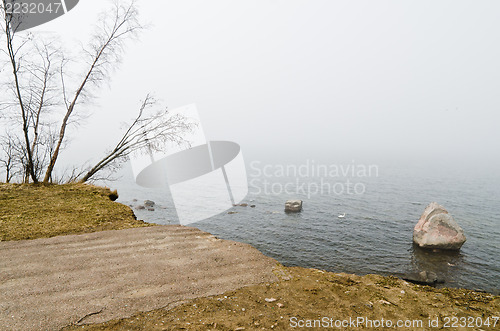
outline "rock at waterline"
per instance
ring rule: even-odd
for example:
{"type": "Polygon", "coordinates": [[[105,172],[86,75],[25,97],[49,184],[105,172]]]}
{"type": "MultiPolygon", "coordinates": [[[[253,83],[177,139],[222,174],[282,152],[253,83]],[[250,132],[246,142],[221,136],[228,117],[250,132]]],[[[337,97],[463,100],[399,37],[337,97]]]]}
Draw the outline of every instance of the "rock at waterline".
{"type": "Polygon", "coordinates": [[[302,200],[288,200],[285,204],[285,212],[300,212],[302,209],[302,204],[303,204],[302,200]]]}
{"type": "Polygon", "coordinates": [[[444,207],[435,202],[433,202],[427,206],[420,219],[414,228],[413,235],[413,242],[422,248],[453,250],[459,250],[466,240],[466,238],[462,229],[444,207]]]}
{"type": "Polygon", "coordinates": [[[242,207],[246,207],[249,205],[246,203],[242,203],[240,204],[233,204],[233,207],[237,207],[238,206],[242,207]]]}
{"type": "Polygon", "coordinates": [[[423,285],[431,285],[431,286],[435,285],[439,283],[444,283],[445,281],[437,276],[434,272],[422,271],[421,272],[413,274],[408,274],[402,277],[402,279],[408,281],[412,283],[423,285]]]}
{"type": "Polygon", "coordinates": [[[155,202],[150,200],[145,200],[144,202],[144,206],[149,207],[153,207],[155,204],[155,202]]]}

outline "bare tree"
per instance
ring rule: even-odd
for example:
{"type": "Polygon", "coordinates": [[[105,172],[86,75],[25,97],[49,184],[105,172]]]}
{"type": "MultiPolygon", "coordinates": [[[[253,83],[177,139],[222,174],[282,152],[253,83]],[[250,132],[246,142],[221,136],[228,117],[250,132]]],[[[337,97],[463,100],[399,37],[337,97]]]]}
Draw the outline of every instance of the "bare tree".
{"type": "Polygon", "coordinates": [[[0,166],[4,169],[5,173],[5,182],[9,183],[15,176],[20,174],[22,168],[19,163],[19,151],[17,147],[18,145],[17,139],[10,133],[6,133],[4,136],[0,137],[0,142],[1,150],[2,154],[0,158],[0,166]]]}
{"type": "Polygon", "coordinates": [[[115,146],[81,178],[81,182],[85,182],[94,177],[96,173],[100,172],[105,169],[109,169],[111,173],[115,171],[120,164],[127,160],[132,153],[150,153],[165,150],[167,143],[174,143],[180,145],[189,145],[189,142],[184,138],[186,134],[193,131],[197,124],[188,120],[183,114],[171,114],[167,108],[156,109],[159,103],[149,93],[141,104],[138,114],[131,124],[125,126],[126,128],[121,138],[115,146]]]}
{"type": "Polygon", "coordinates": [[[66,113],[62,121],[59,133],[59,137],[53,154],[48,165],[44,180],[45,183],[49,182],[50,178],[58,157],[62,143],[65,137],[67,127],[79,99],[89,89],[100,86],[109,76],[109,71],[113,69],[120,60],[125,40],[136,35],[143,27],[138,20],[138,13],[134,2],[126,5],[116,2],[110,16],[104,16],[101,20],[101,25],[97,27],[96,31],[88,48],[84,50],[88,58],[88,68],[83,79],[70,100],[68,98],[64,81],[64,73],[61,73],[62,80],[64,101],[66,108],[66,113]]]}
{"type": "MultiPolygon", "coordinates": [[[[17,126],[22,132],[22,146],[18,162],[24,166],[24,174],[23,181],[38,183],[43,176],[43,183],[51,182],[56,162],[67,141],[67,134],[70,124],[79,124],[83,115],[79,105],[92,99],[94,91],[110,78],[112,72],[120,62],[126,41],[134,37],[144,28],[138,20],[138,13],[134,1],[127,4],[117,0],[111,9],[103,13],[88,45],[83,50],[85,64],[77,63],[83,70],[79,79],[74,77],[67,68],[69,61],[62,48],[53,41],[46,42],[28,33],[17,33],[21,21],[19,17],[15,17],[5,10],[7,0],[2,0],[0,10],[3,20],[2,29],[4,33],[6,50],[0,49],[9,58],[6,62],[13,71],[4,91],[10,92],[12,98],[1,98],[0,103],[1,118],[11,126],[17,126]]],[[[0,71],[5,68],[0,62],[0,71]]]]}
{"type": "Polygon", "coordinates": [[[24,102],[20,80],[20,72],[22,65],[21,65],[23,57],[21,52],[23,48],[30,40],[31,36],[22,39],[18,46],[15,42],[17,27],[14,23],[14,18],[13,14],[6,11],[6,0],[2,0],[2,12],[4,24],[2,27],[6,40],[7,53],[12,69],[14,87],[15,97],[19,106],[22,122],[22,129],[25,142],[27,149],[27,171],[32,178],[33,182],[37,183],[38,179],[35,174],[33,163],[33,157],[30,145],[29,128],[29,115],[24,102]]]}
{"type": "Polygon", "coordinates": [[[35,151],[39,143],[41,127],[45,124],[42,121],[42,116],[55,106],[59,106],[59,101],[56,95],[59,91],[58,85],[54,82],[59,72],[59,68],[64,67],[65,61],[60,58],[63,50],[59,47],[54,47],[52,43],[41,42],[33,44],[37,54],[40,58],[40,61],[36,63],[34,62],[30,63],[27,69],[30,74],[30,79],[28,87],[27,85],[28,94],[30,98],[27,102],[27,107],[29,111],[30,121],[32,124],[33,138],[31,150],[35,151]],[[56,60],[60,66],[54,67],[57,65],[56,60]]]}
{"type": "Polygon", "coordinates": [[[23,46],[26,48],[24,55],[16,60],[18,64],[15,74],[15,84],[6,83],[4,91],[11,92],[14,102],[6,98],[0,101],[1,108],[14,111],[3,115],[7,125],[15,127],[19,125],[23,128],[26,173],[29,175],[24,179],[25,183],[31,178],[33,182],[37,182],[46,168],[49,158],[48,142],[52,140],[50,136],[53,124],[51,111],[55,109],[60,105],[59,96],[58,73],[63,62],[60,56],[62,52],[60,48],[52,42],[40,39],[31,41],[23,46]],[[22,104],[21,116],[15,110],[19,109],[22,104]]]}

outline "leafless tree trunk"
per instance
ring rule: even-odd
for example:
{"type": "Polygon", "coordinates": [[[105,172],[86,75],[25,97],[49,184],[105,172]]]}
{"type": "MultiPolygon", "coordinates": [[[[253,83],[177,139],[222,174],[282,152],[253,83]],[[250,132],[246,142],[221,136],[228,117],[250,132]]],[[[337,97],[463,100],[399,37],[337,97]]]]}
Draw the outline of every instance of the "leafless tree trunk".
{"type": "Polygon", "coordinates": [[[64,98],[66,106],[66,113],[61,124],[57,143],[53,154],[48,165],[45,175],[44,183],[49,182],[61,148],[66,132],[69,121],[81,96],[89,88],[98,86],[108,77],[108,73],[119,60],[123,49],[123,45],[126,39],[134,36],[143,28],[137,18],[138,13],[136,8],[134,2],[126,6],[116,1],[111,17],[105,17],[93,37],[94,42],[85,50],[90,59],[89,63],[89,67],[83,79],[73,95],[72,99],[68,103],[64,88],[64,98]]]}
{"type": "MultiPolygon", "coordinates": [[[[17,55],[27,41],[22,42],[18,48],[13,45],[17,27],[12,25],[13,16],[2,9],[5,24],[4,27],[4,31],[6,39],[7,52],[12,66],[15,89],[15,93],[21,113],[23,134],[27,150],[27,171],[31,177],[34,183],[38,183],[38,179],[36,176],[34,171],[33,158],[29,136],[29,115],[25,107],[23,100],[23,96],[21,92],[22,88],[19,81],[19,75],[20,66],[17,55]]],[[[3,9],[6,7],[6,1],[3,0],[3,9]]]]}
{"type": "Polygon", "coordinates": [[[131,124],[126,126],[125,132],[113,149],[109,152],[98,162],[82,177],[81,182],[85,182],[92,178],[97,173],[105,169],[115,170],[117,165],[127,160],[131,153],[149,153],[163,150],[167,143],[184,144],[189,145],[189,142],[185,140],[185,134],[193,130],[197,124],[190,121],[182,114],[170,114],[167,108],[156,110],[157,102],[152,96],[148,94],[142,103],[137,116],[131,124]]]}

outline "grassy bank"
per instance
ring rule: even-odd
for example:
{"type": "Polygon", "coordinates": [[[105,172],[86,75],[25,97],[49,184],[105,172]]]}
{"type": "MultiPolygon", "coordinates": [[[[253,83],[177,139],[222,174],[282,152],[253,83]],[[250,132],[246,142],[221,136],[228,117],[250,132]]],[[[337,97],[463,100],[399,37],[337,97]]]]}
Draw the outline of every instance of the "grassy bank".
{"type": "Polygon", "coordinates": [[[35,185],[5,184],[1,183],[0,188],[0,241],[31,239],[50,237],[61,235],[84,233],[106,230],[121,229],[147,226],[151,225],[136,219],[130,207],[111,201],[117,198],[116,192],[112,192],[106,188],[84,184],[46,185],[35,185]]]}
{"type": "MultiPolygon", "coordinates": [[[[331,273],[312,269],[279,267],[279,282],[246,287],[220,295],[192,300],[169,310],[163,309],[141,313],[126,319],[116,320],[101,324],[69,327],[69,330],[238,330],[274,329],[279,330],[298,329],[301,323],[318,323],[310,329],[318,330],[319,320],[325,323],[333,323],[333,329],[355,329],[352,324],[335,328],[335,320],[343,321],[360,318],[373,321],[409,322],[411,326],[399,328],[393,327],[388,329],[424,330],[435,329],[466,329],[499,330],[500,320],[494,327],[495,317],[500,317],[500,297],[489,294],[460,289],[438,289],[426,286],[415,285],[396,278],[373,275],[361,276],[331,273]],[[462,318],[469,324],[469,328],[459,328],[462,318]],[[438,327],[429,327],[430,322],[437,323],[438,327]],[[485,325],[481,327],[477,323],[490,323],[489,327],[485,325]],[[324,316],[328,322],[321,320],[324,316]]],[[[363,322],[356,327],[370,329],[382,329],[363,322]]]]}

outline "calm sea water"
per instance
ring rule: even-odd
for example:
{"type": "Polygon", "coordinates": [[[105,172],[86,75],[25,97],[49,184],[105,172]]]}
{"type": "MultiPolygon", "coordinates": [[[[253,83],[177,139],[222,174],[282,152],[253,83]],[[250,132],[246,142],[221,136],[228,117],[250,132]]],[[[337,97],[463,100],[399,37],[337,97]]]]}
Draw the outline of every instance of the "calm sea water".
{"type": "MultiPolygon", "coordinates": [[[[234,214],[223,213],[209,219],[189,225],[211,233],[220,238],[247,243],[285,265],[317,268],[335,272],[366,274],[398,275],[425,270],[434,272],[446,280],[445,286],[477,289],[500,294],[500,179],[449,173],[437,175],[405,168],[380,168],[378,176],[351,179],[363,184],[366,191],[362,194],[329,194],[325,191],[321,194],[310,194],[306,192],[265,194],[256,192],[264,189],[263,178],[278,188],[288,183],[297,183],[295,176],[283,176],[268,178],[256,177],[256,172],[251,174],[253,181],[249,194],[244,201],[257,207],[233,207],[234,214]],[[414,248],[412,242],[412,230],[427,204],[433,201],[443,204],[465,232],[467,241],[458,253],[433,253],[414,248]],[[303,212],[296,214],[284,214],[284,202],[292,198],[302,199],[304,203],[303,212]],[[347,214],[343,220],[337,217],[342,213],[347,214]]],[[[158,190],[144,189],[135,184],[129,172],[118,181],[107,184],[118,189],[120,196],[118,201],[134,207],[147,199],[157,202],[156,211],[134,210],[139,219],[160,224],[173,224],[178,223],[174,207],[168,188],[158,190]]],[[[327,177],[322,182],[333,184],[346,181],[342,178],[327,177]]],[[[321,178],[300,178],[300,183],[320,183],[321,178]]]]}

